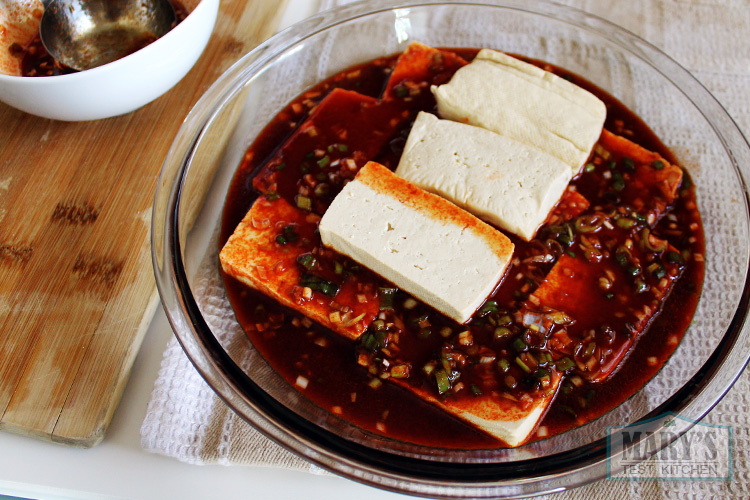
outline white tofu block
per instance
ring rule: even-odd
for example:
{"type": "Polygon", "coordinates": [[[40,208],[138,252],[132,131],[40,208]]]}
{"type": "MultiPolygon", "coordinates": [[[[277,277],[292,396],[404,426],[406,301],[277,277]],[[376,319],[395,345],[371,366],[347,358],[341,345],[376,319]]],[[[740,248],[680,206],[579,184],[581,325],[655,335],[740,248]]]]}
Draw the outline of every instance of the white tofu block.
{"type": "Polygon", "coordinates": [[[535,397],[524,400],[517,400],[507,399],[502,396],[485,395],[469,398],[438,398],[432,393],[419,386],[415,386],[398,379],[389,380],[412,392],[426,401],[431,403],[482,431],[503,441],[510,447],[516,447],[527,441],[539,424],[555,397],[562,378],[560,373],[552,370],[550,385],[544,394],[539,394],[535,397]]]}
{"type": "Polygon", "coordinates": [[[481,128],[448,120],[440,120],[432,114],[421,112],[416,119],[405,146],[396,174],[421,188],[444,197],[477,216],[528,241],[532,239],[564,192],[573,174],[568,165],[536,148],[481,128]]]}
{"type": "Polygon", "coordinates": [[[382,165],[370,161],[336,197],[320,221],[319,230],[323,244],[351,258],[442,313],[460,323],[466,322],[494,289],[504,274],[513,252],[513,245],[506,236],[443,198],[426,192],[398,177],[382,165]]]}
{"type": "Polygon", "coordinates": [[[568,164],[575,175],[580,171],[601,133],[607,110],[603,102],[594,95],[572,83],[551,73],[500,52],[483,49],[472,62],[457,71],[449,83],[431,88],[437,101],[440,117],[473,125],[487,129],[540,149],[568,164]]]}

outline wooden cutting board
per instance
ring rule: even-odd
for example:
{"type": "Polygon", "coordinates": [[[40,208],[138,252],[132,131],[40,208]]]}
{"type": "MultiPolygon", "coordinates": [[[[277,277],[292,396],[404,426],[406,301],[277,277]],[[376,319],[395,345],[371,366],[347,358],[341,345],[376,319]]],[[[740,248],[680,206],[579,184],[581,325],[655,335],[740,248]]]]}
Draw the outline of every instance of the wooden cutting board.
{"type": "Polygon", "coordinates": [[[157,100],[128,115],[99,121],[70,123],[37,118],[0,104],[0,429],[78,447],[91,447],[102,439],[122,393],[139,346],[158,302],[150,257],[150,228],[151,208],[159,171],[175,134],[191,107],[224,70],[275,31],[286,3],[275,0],[222,0],[219,16],[212,38],[198,63],[178,85],[157,100]]]}

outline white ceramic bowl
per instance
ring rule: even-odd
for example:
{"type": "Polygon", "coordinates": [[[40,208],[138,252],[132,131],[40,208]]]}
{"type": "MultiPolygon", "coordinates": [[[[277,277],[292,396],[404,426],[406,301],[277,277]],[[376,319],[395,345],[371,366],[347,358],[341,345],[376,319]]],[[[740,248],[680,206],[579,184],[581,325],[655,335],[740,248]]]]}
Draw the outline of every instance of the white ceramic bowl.
{"type": "Polygon", "coordinates": [[[202,0],[185,20],[157,41],[128,56],[108,64],[78,73],[46,77],[27,77],[0,75],[0,101],[20,110],[46,118],[68,121],[80,121],[106,118],[131,112],[154,100],[170,89],[185,76],[203,52],[213,30],[219,7],[219,0],[202,0]]]}

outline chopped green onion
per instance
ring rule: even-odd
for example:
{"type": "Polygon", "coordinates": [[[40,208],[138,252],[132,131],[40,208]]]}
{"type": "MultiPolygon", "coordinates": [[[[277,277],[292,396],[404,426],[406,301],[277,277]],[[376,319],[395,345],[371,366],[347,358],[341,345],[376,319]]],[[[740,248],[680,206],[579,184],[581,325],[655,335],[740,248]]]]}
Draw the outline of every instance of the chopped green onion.
{"type": "Polygon", "coordinates": [[[555,363],[556,368],[561,371],[566,371],[574,367],[575,367],[575,362],[568,357],[564,357],[557,361],[555,363]]]}
{"type": "Polygon", "coordinates": [[[513,347],[516,352],[522,352],[527,349],[527,344],[520,338],[516,338],[513,342],[513,347]]]}
{"type": "Polygon", "coordinates": [[[640,279],[636,279],[638,280],[635,280],[636,293],[643,293],[648,291],[649,290],[649,286],[642,280],[640,279]]]}
{"type": "Polygon", "coordinates": [[[387,327],[385,321],[381,319],[377,319],[372,322],[370,326],[376,331],[381,332],[387,330],[387,327]]]}
{"type": "Polygon", "coordinates": [[[583,354],[584,357],[589,357],[593,354],[596,347],[596,346],[595,342],[590,342],[586,347],[586,348],[583,354]]]}
{"type": "Polygon", "coordinates": [[[450,389],[451,385],[447,374],[445,370],[438,370],[434,372],[437,384],[438,391],[441,395],[445,393],[450,389]]]}
{"type": "Polygon", "coordinates": [[[279,164],[275,167],[275,170],[280,171],[285,169],[286,167],[286,163],[283,162],[279,164]]]}
{"type": "Polygon", "coordinates": [[[312,209],[312,201],[309,197],[298,195],[296,198],[296,203],[298,208],[309,211],[313,210],[312,209]]]}
{"type": "Polygon", "coordinates": [[[498,305],[496,301],[492,300],[486,302],[482,308],[480,308],[478,312],[480,317],[486,316],[488,314],[492,312],[496,312],[498,309],[498,305]]]}
{"type": "Polygon", "coordinates": [[[287,225],[282,229],[282,233],[276,237],[276,240],[279,244],[284,245],[289,242],[296,242],[299,238],[297,234],[293,225],[287,225]]]}
{"type": "Polygon", "coordinates": [[[580,233],[586,233],[595,232],[599,230],[602,226],[604,222],[604,217],[602,214],[594,213],[595,214],[581,216],[576,219],[575,224],[576,231],[580,233]]]}
{"type": "Polygon", "coordinates": [[[379,310],[393,310],[393,301],[398,288],[380,287],[379,290],[380,305],[379,310]]]}
{"type": "Polygon", "coordinates": [[[334,272],[337,274],[342,274],[344,270],[344,268],[343,264],[337,261],[334,264],[334,272]]]}
{"type": "Polygon", "coordinates": [[[280,197],[280,195],[278,193],[274,192],[270,192],[266,194],[266,199],[269,201],[274,201],[279,199],[280,197]]]}
{"type": "Polygon", "coordinates": [[[372,351],[376,351],[385,347],[386,343],[386,331],[380,331],[372,332],[368,330],[361,336],[360,341],[361,346],[368,350],[372,351]]]}
{"type": "Polygon", "coordinates": [[[504,372],[506,372],[509,370],[510,366],[509,361],[508,363],[507,359],[501,358],[497,363],[498,367],[504,372]]]}
{"type": "Polygon", "coordinates": [[[338,147],[339,152],[348,152],[348,148],[347,145],[343,144],[339,144],[338,147]]]}
{"type": "Polygon", "coordinates": [[[319,291],[330,297],[334,297],[339,291],[339,285],[335,283],[330,282],[312,274],[303,274],[300,279],[300,285],[309,287],[313,290],[319,291]]]}
{"type": "Polygon", "coordinates": [[[381,380],[378,378],[372,378],[368,383],[369,386],[374,389],[378,389],[383,384],[381,380]]]}
{"type": "Polygon", "coordinates": [[[470,387],[471,393],[476,396],[482,395],[483,393],[480,387],[475,384],[472,384],[470,387]]]}
{"type": "Polygon", "coordinates": [[[394,91],[397,97],[401,98],[405,97],[409,95],[409,90],[405,85],[401,84],[397,85],[399,86],[394,87],[394,91]]]}
{"type": "Polygon", "coordinates": [[[531,370],[524,362],[520,357],[516,357],[515,359],[515,363],[526,373],[530,373],[532,371],[531,370]]]}
{"type": "Polygon", "coordinates": [[[324,156],[317,161],[317,165],[321,168],[323,168],[327,167],[330,163],[330,159],[328,156],[324,156]]]}
{"type": "Polygon", "coordinates": [[[653,252],[664,252],[667,248],[667,242],[658,238],[652,236],[648,228],[644,228],[641,232],[641,241],[644,247],[649,250],[653,252]]]}
{"type": "Polygon", "coordinates": [[[684,264],[683,258],[682,257],[679,252],[673,251],[671,251],[666,254],[665,258],[668,263],[672,263],[680,265],[684,264]]]}
{"type": "Polygon", "coordinates": [[[306,160],[307,159],[310,159],[314,157],[315,155],[315,153],[314,152],[310,152],[305,155],[306,160]]]}
{"type": "Polygon", "coordinates": [[[612,184],[612,188],[616,191],[623,191],[625,188],[625,183],[621,173],[619,172],[613,172],[612,179],[613,179],[612,184]]]}
{"type": "Polygon", "coordinates": [[[443,338],[447,338],[451,336],[452,334],[453,333],[451,328],[446,326],[447,327],[442,327],[439,332],[440,334],[443,338]]]}
{"type": "Polygon", "coordinates": [[[636,222],[633,220],[629,218],[625,217],[621,217],[617,219],[616,219],[615,223],[618,228],[625,229],[625,230],[630,229],[634,226],[635,226],[636,222]]]}
{"type": "Polygon", "coordinates": [[[407,378],[409,375],[409,365],[401,364],[403,365],[397,365],[391,368],[390,375],[394,378],[407,378]]]}
{"type": "Polygon", "coordinates": [[[587,163],[584,169],[585,172],[588,173],[593,172],[595,169],[596,168],[594,163],[587,163]]]}
{"type": "Polygon", "coordinates": [[[546,369],[542,368],[538,368],[534,373],[534,376],[541,381],[546,379],[548,381],[551,379],[550,374],[546,369]]]}
{"type": "Polygon", "coordinates": [[[498,340],[501,339],[506,338],[512,335],[512,331],[508,328],[503,326],[499,327],[497,327],[494,331],[494,339],[498,340]]]}
{"type": "Polygon", "coordinates": [[[330,188],[329,184],[325,183],[320,183],[314,188],[314,192],[316,196],[321,197],[323,197],[329,194],[330,190],[330,188]]]}
{"type": "Polygon", "coordinates": [[[647,267],[647,269],[656,279],[660,279],[666,276],[666,270],[662,264],[658,262],[654,262],[647,267]]]}
{"type": "Polygon", "coordinates": [[[624,169],[628,172],[634,172],[635,170],[635,164],[634,160],[628,157],[624,157],[622,160],[624,169]]]}
{"type": "Polygon", "coordinates": [[[650,165],[656,170],[662,170],[665,166],[665,164],[660,160],[656,160],[650,165]]]}
{"type": "Polygon", "coordinates": [[[318,267],[318,261],[316,257],[309,253],[305,253],[307,254],[302,254],[297,257],[297,263],[303,267],[308,270],[312,270],[318,267]]]}

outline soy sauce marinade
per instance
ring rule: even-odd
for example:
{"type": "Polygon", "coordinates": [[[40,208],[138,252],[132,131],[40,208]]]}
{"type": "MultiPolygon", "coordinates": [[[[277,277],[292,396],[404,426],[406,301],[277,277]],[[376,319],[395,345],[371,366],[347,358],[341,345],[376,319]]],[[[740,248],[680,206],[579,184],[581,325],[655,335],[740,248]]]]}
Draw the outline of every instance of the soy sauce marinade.
{"type": "MultiPolygon", "coordinates": [[[[400,440],[449,448],[483,448],[503,445],[499,442],[392,384],[376,382],[389,369],[382,364],[383,337],[388,333],[380,321],[373,322],[358,344],[348,341],[226,276],[228,295],[241,324],[263,356],[291,384],[301,376],[309,381],[303,393],[317,404],[359,426],[400,440]]],[[[397,60],[397,55],[354,66],[316,85],[291,102],[267,126],[247,152],[229,190],[224,211],[221,242],[222,246],[258,195],[257,188],[268,195],[279,196],[304,209],[322,214],[337,192],[370,159],[395,169],[413,119],[419,110],[434,112],[436,105],[428,85],[445,83],[456,69],[449,56],[432,60],[424,85],[406,81],[393,83],[386,89],[395,102],[378,111],[380,120],[392,120],[390,124],[350,123],[351,137],[382,129],[390,131],[366,157],[343,140],[313,151],[284,152],[293,162],[280,161],[279,149],[322,99],[337,87],[375,98],[382,96],[397,60]]],[[[513,349],[497,336],[507,330],[519,335],[509,318],[537,288],[557,260],[587,250],[580,237],[587,229],[572,223],[543,225],[535,239],[527,243],[509,235],[516,246],[514,261],[503,282],[469,323],[462,328],[400,291],[387,299],[393,308],[388,317],[400,317],[399,356],[411,359],[410,382],[442,392],[447,389],[421,369],[442,354],[473,359],[493,355],[494,384],[502,384],[510,373],[521,381],[512,388],[516,396],[532,385],[541,386],[540,378],[524,377],[515,364],[511,368],[497,353],[513,349]],[[474,352],[462,352],[458,333],[471,331],[474,352]]],[[[541,426],[537,437],[557,434],[591,420],[615,407],[643,386],[656,373],[677,346],[695,310],[703,278],[703,234],[690,177],[685,173],[676,202],[651,232],[671,244],[670,253],[660,249],[663,259],[682,273],[657,318],[638,341],[621,367],[604,382],[591,383],[570,370],[541,426]]],[[[627,184],[632,161],[597,147],[586,167],[570,184],[591,202],[592,211],[614,213],[614,207],[633,196],[627,184]]],[[[607,105],[606,129],[631,140],[675,164],[673,156],[644,123],[618,101],[579,76],[541,62],[525,59],[565,78],[597,95],[607,105]]],[[[470,397],[486,388],[485,372],[466,362],[459,392],[450,387],[450,397],[470,397]]],[[[612,222],[643,236],[646,223],[628,211],[628,215],[616,214],[612,222]]],[[[637,294],[622,286],[613,288],[606,298],[616,299],[615,294],[637,294]]],[[[462,49],[453,51],[470,62],[478,50],[462,49]]],[[[350,266],[352,262],[342,259],[327,265],[350,266]]],[[[651,266],[652,274],[662,272],[654,261],[651,266]]],[[[290,235],[280,228],[280,242],[290,235]]],[[[383,282],[381,291],[393,286],[383,282]]]]}

